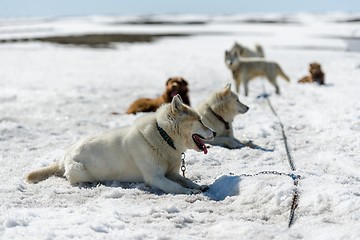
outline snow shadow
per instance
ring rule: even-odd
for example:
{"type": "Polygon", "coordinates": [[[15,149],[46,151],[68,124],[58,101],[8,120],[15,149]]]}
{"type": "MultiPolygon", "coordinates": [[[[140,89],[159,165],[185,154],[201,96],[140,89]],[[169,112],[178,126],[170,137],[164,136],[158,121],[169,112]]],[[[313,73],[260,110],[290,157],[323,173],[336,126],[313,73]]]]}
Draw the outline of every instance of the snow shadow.
{"type": "Polygon", "coordinates": [[[263,92],[265,93],[262,93],[257,96],[256,95],[256,99],[266,99],[270,97],[272,95],[269,93],[263,92]]]}
{"type": "Polygon", "coordinates": [[[242,147],[248,147],[254,149],[260,150],[266,152],[273,152],[274,150],[275,149],[271,149],[264,147],[263,147],[259,145],[255,144],[250,140],[251,141],[240,141],[242,140],[238,141],[244,146],[242,147]]]}
{"type": "Polygon", "coordinates": [[[230,175],[232,176],[226,175],[224,175],[217,179],[216,179],[214,183],[210,185],[208,190],[203,194],[207,196],[212,200],[217,201],[221,201],[225,199],[226,197],[239,195],[240,191],[239,186],[240,180],[240,176],[230,175]]]}
{"type": "MultiPolygon", "coordinates": [[[[203,194],[208,197],[212,200],[217,201],[223,201],[226,197],[239,195],[240,191],[239,186],[240,180],[240,176],[232,175],[224,175],[215,180],[213,184],[209,185],[209,189],[205,192],[203,194]]],[[[102,185],[108,187],[116,189],[118,188],[122,189],[137,190],[144,192],[161,196],[168,194],[159,189],[148,186],[144,183],[127,183],[116,181],[102,181],[104,182],[86,183],[82,183],[77,187],[84,188],[94,188],[98,187],[102,185]]],[[[111,198],[118,198],[111,196],[119,192],[115,192],[106,197],[111,198]]]]}
{"type": "Polygon", "coordinates": [[[78,187],[83,188],[89,188],[89,189],[98,187],[102,185],[107,187],[116,189],[116,188],[133,190],[137,190],[158,195],[162,195],[166,194],[161,190],[157,188],[148,186],[144,183],[120,182],[122,181],[112,180],[107,181],[93,182],[82,183],[78,185],[78,187]]]}

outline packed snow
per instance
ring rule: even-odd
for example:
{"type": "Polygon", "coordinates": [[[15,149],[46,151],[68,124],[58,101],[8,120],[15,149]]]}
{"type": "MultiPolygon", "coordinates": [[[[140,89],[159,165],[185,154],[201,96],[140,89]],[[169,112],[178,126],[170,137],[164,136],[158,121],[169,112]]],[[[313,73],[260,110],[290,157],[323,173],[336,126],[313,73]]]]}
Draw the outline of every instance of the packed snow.
{"type": "Polygon", "coordinates": [[[202,16],[190,15],[147,16],[166,21],[205,21],[207,24],[194,24],[130,25],[126,21],[140,19],[135,16],[122,17],[98,16],[73,18],[0,20],[0,38],[4,39],[71,34],[98,33],[192,33],[190,37],[166,37],[150,43],[115,43],[112,48],[92,48],[34,42],[4,43],[0,45],[0,181],[0,239],[254,239],[360,239],[360,52],[350,51],[347,40],[359,31],[359,24],[345,21],[355,16],[342,13],[312,15],[303,13],[292,16],[276,14],[257,16],[253,18],[269,20],[288,19],[286,23],[251,23],[241,21],[251,16],[202,16]],[[240,100],[251,108],[247,113],[236,117],[234,123],[235,136],[241,140],[250,140],[260,147],[256,149],[246,147],[234,150],[211,146],[207,155],[191,150],[186,151],[186,176],[199,184],[207,184],[211,188],[202,194],[190,195],[174,195],[137,183],[106,182],[80,187],[71,186],[64,178],[52,177],[37,184],[28,184],[23,180],[27,172],[47,165],[62,157],[65,149],[77,140],[87,135],[130,124],[145,113],[112,115],[111,111],[124,113],[131,102],[140,97],[157,97],[164,91],[165,81],[172,76],[182,76],[189,82],[191,103],[194,107],[213,92],[222,89],[228,83],[233,83],[232,76],[224,62],[224,51],[231,48],[235,40],[251,48],[257,43],[262,44],[267,59],[276,61],[291,78],[291,83],[278,79],[282,94],[278,96],[268,82],[260,78],[249,83],[250,94],[247,98],[240,92],[240,100]],[[325,87],[314,84],[298,84],[297,80],[308,74],[308,65],[314,61],[320,62],[325,74],[325,87]],[[254,174],[263,171],[274,171],[301,176],[298,186],[299,197],[293,225],[288,229],[289,218],[295,186],[291,178],[283,175],[264,174],[247,177],[241,174],[254,174]],[[283,125],[296,171],[290,171],[279,119],[283,125]],[[269,94],[269,99],[279,117],[273,115],[264,94],[269,94]]]}

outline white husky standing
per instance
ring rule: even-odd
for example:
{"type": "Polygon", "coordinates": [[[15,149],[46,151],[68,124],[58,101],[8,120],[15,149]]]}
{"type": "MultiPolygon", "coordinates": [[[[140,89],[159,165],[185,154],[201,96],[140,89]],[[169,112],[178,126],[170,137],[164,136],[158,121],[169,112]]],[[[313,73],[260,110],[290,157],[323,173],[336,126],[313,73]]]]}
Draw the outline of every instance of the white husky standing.
{"type": "Polygon", "coordinates": [[[35,183],[54,175],[66,177],[72,185],[87,182],[95,182],[109,180],[116,180],[124,182],[144,182],[150,186],[156,187],[167,193],[191,194],[198,193],[207,188],[207,186],[200,186],[179,174],[182,153],[189,149],[193,149],[197,151],[202,151],[206,154],[207,150],[203,140],[212,140],[215,133],[202,123],[200,115],[194,110],[182,103],[181,99],[178,95],[173,98],[171,103],[162,105],[156,113],[146,115],[138,120],[131,126],[121,128],[107,132],[103,134],[84,138],[73,145],[67,150],[63,159],[56,163],[30,173],[26,177],[28,182],[35,183]]]}
{"type": "Polygon", "coordinates": [[[232,73],[235,83],[236,91],[239,95],[240,85],[242,82],[244,85],[245,96],[248,96],[248,82],[254,78],[262,76],[268,79],[268,80],[275,88],[276,94],[280,94],[280,90],[276,80],[277,76],[281,77],[290,83],[289,77],[284,73],[279,64],[273,61],[268,61],[262,58],[244,58],[240,56],[238,52],[232,53],[225,50],[225,63],[229,69],[232,73]]]}
{"type": "Polygon", "coordinates": [[[202,103],[195,108],[202,116],[203,122],[217,133],[215,138],[211,141],[206,141],[207,143],[224,147],[231,149],[240,148],[244,146],[240,141],[235,138],[233,132],[232,123],[236,115],[240,113],[243,114],[248,111],[249,107],[240,102],[238,98],[237,94],[231,91],[231,86],[229,83],[224,89],[216,92],[211,95],[202,103]]]}

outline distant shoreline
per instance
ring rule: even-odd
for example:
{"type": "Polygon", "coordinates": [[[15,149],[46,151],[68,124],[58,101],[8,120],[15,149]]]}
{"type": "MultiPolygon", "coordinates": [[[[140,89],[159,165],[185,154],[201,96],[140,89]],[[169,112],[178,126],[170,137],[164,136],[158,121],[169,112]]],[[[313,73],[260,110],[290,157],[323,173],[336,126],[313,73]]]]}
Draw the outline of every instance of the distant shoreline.
{"type": "Polygon", "coordinates": [[[152,42],[159,38],[164,37],[181,37],[190,36],[190,34],[87,34],[85,35],[76,35],[62,36],[40,37],[19,38],[5,39],[0,39],[0,43],[8,43],[31,42],[44,42],[68,45],[84,46],[94,48],[110,48],[112,43],[127,42],[127,43],[142,42],[152,42]]]}

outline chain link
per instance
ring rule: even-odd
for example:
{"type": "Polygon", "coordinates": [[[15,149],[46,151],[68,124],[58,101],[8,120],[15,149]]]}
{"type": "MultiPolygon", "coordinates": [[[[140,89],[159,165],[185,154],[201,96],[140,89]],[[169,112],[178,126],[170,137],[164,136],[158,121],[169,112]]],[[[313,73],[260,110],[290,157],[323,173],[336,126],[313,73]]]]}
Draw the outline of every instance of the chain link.
{"type": "Polygon", "coordinates": [[[288,175],[289,177],[289,174],[276,171],[270,171],[266,170],[268,171],[263,171],[253,174],[242,174],[239,176],[250,177],[261,175],[288,175]]]}
{"type": "Polygon", "coordinates": [[[294,221],[295,211],[298,205],[299,194],[298,193],[297,184],[298,182],[294,180],[294,184],[296,187],[293,194],[293,198],[290,212],[289,221],[288,227],[290,228],[292,225],[294,221]]]}
{"type": "MultiPolygon", "coordinates": [[[[287,140],[287,135],[286,137],[285,130],[284,125],[283,125],[279,116],[272,105],[272,104],[269,97],[267,95],[266,99],[269,106],[271,110],[274,115],[278,120],[278,122],[281,128],[283,139],[288,160],[288,162],[292,171],[296,171],[296,170],[290,150],[287,140]]],[[[292,225],[294,221],[295,211],[298,205],[299,194],[298,191],[298,182],[300,178],[300,175],[290,174],[285,174],[289,176],[293,179],[293,180],[295,188],[293,194],[293,198],[290,212],[289,221],[288,227],[290,228],[292,225]]],[[[266,94],[266,91],[264,83],[263,84],[263,89],[266,94]]]]}
{"type": "Polygon", "coordinates": [[[186,166],[185,165],[185,153],[182,153],[182,159],[181,159],[182,161],[181,166],[181,170],[183,174],[183,177],[185,177],[186,166]]]}
{"type": "MultiPolygon", "coordinates": [[[[294,182],[295,187],[296,186],[298,185],[298,180],[302,177],[299,175],[297,175],[293,173],[288,173],[280,172],[272,170],[267,170],[252,174],[241,174],[238,176],[251,177],[252,177],[260,175],[275,175],[284,176],[288,176],[292,178],[294,182]]],[[[230,175],[235,175],[232,173],[230,173],[230,175]]]]}
{"type": "MultiPolygon", "coordinates": [[[[287,176],[291,178],[292,178],[295,189],[294,188],[293,198],[291,206],[289,220],[288,226],[290,229],[294,221],[295,211],[296,207],[297,209],[299,196],[298,191],[298,182],[301,177],[300,175],[297,175],[293,173],[285,173],[276,171],[272,171],[266,170],[267,171],[263,171],[253,174],[241,174],[238,176],[248,177],[252,177],[262,175],[272,175],[287,176]]],[[[235,175],[232,173],[230,173],[230,175],[235,175]]]]}

